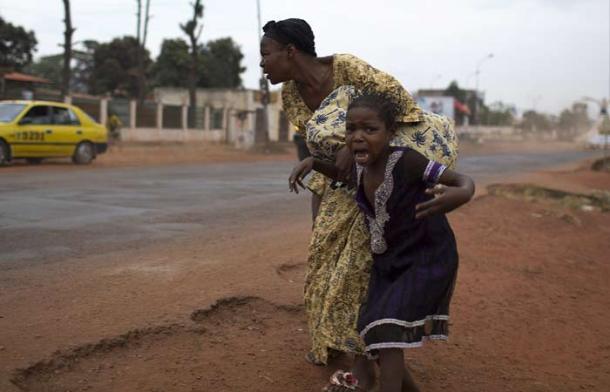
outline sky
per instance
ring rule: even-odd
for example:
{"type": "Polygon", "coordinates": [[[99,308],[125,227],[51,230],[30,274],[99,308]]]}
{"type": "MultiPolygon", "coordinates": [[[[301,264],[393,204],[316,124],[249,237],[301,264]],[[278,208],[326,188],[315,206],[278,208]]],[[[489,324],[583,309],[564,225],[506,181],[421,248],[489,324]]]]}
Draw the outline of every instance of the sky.
{"type": "MultiPolygon", "coordinates": [[[[520,111],[531,109],[556,114],[586,96],[599,99],[610,96],[610,0],[438,0],[434,1],[396,0],[363,1],[359,0],[260,0],[261,22],[297,17],[307,20],[315,33],[317,54],[351,53],[396,77],[412,93],[422,88],[444,88],[454,79],[461,87],[474,88],[477,81],[475,70],[480,69],[478,84],[488,103],[498,101],[516,105],[520,111]]],[[[203,41],[230,36],[239,44],[245,56],[243,64],[247,69],[242,76],[246,88],[257,88],[260,76],[259,59],[259,34],[256,0],[204,0],[203,41]]],[[[136,0],[72,0],[72,18],[76,31],[73,37],[75,41],[93,39],[104,42],[125,35],[136,35],[136,0]]],[[[0,14],[5,20],[34,31],[38,40],[37,56],[60,53],[63,39],[63,2],[58,0],[0,0],[0,14]]],[[[192,16],[191,0],[151,0],[151,17],[146,46],[155,58],[164,38],[186,37],[178,26],[192,16]]],[[[597,105],[590,103],[590,114],[597,112],[597,105]]]]}

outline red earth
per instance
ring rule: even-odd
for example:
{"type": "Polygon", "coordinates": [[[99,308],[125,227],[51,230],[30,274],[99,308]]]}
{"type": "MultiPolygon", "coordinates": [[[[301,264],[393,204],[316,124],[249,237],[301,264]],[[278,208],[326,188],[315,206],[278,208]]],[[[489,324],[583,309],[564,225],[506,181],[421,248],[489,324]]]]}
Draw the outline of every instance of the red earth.
{"type": "MultiPolygon", "coordinates": [[[[140,248],[3,272],[0,278],[0,391],[246,391],[253,392],[319,391],[335,368],[348,366],[348,358],[341,358],[327,367],[315,367],[304,362],[309,340],[301,300],[310,224],[306,213],[266,223],[263,231],[257,222],[246,222],[204,239],[196,236],[140,248]]],[[[487,194],[480,184],[477,199],[449,216],[460,246],[460,271],[453,303],[450,341],[434,343],[407,352],[407,364],[423,391],[610,391],[610,316],[605,313],[610,307],[610,214],[591,208],[568,207],[550,199],[525,200],[487,194]]],[[[509,180],[582,193],[610,190],[610,173],[592,172],[585,164],[541,172],[509,180]]],[[[198,160],[196,151],[172,159],[174,146],[155,148],[156,162],[179,164],[198,160]]],[[[103,167],[124,164],[148,164],[154,161],[130,160],[112,152],[95,163],[103,167]]],[[[210,161],[231,160],[232,151],[224,155],[219,147],[207,151],[210,161]]],[[[289,149],[264,159],[293,159],[295,152],[289,149]]],[[[146,146],[127,147],[148,157],[153,156],[146,146]]],[[[43,170],[69,170],[69,164],[46,165],[43,170]]]]}

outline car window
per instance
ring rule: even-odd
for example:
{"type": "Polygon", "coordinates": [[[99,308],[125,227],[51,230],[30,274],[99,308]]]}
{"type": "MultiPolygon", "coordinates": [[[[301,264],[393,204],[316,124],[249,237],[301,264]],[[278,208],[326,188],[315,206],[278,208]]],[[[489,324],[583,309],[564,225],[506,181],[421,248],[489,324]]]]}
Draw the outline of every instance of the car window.
{"type": "Polygon", "coordinates": [[[54,123],[64,125],[81,125],[77,117],[73,111],[67,108],[57,107],[53,107],[54,117],[54,123]]]}
{"type": "Polygon", "coordinates": [[[40,125],[52,124],[51,111],[49,106],[38,105],[31,108],[24,117],[20,121],[27,120],[29,124],[40,125]]]}
{"type": "Polygon", "coordinates": [[[13,121],[26,105],[25,104],[9,103],[0,103],[0,122],[9,122],[13,121]]]}

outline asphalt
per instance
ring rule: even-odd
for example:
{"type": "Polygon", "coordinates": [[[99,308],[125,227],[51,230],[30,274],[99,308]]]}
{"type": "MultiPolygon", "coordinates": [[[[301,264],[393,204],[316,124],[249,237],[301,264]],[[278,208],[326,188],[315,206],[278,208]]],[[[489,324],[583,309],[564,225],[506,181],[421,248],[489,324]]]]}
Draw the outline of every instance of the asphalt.
{"type": "MultiPolygon", "coordinates": [[[[0,171],[0,271],[35,264],[59,262],[67,258],[79,258],[90,254],[143,246],[152,242],[238,225],[245,220],[258,220],[264,224],[281,215],[295,214],[300,218],[309,211],[307,192],[295,195],[288,192],[287,179],[293,164],[289,162],[266,162],[262,163],[238,163],[95,169],[88,167],[63,171],[0,171]]],[[[581,151],[563,151],[551,153],[536,153],[489,155],[462,157],[458,164],[458,170],[473,177],[478,181],[500,180],[508,176],[572,162],[595,156],[599,153],[581,151]]]]}

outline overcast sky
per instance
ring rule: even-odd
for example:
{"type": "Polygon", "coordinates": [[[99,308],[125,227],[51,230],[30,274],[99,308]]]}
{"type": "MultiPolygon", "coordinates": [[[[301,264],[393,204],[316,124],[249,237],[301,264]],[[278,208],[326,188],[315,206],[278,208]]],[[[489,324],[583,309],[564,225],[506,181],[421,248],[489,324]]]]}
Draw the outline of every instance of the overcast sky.
{"type": "MultiPolygon", "coordinates": [[[[532,108],[551,113],[558,113],[583,96],[608,97],[610,88],[610,0],[439,0],[435,1],[395,0],[357,1],[339,0],[260,0],[262,21],[299,17],[308,21],[314,30],[318,54],[352,53],[396,77],[412,92],[422,88],[442,88],[455,79],[462,86],[474,88],[476,80],[474,74],[478,63],[492,52],[493,58],[483,61],[480,68],[479,86],[486,94],[486,102],[501,101],[514,104],[521,110],[532,108]]],[[[247,71],[243,74],[244,86],[255,89],[259,79],[258,29],[256,0],[204,0],[205,10],[202,40],[207,40],[230,36],[241,46],[247,71]]],[[[93,39],[105,42],[122,35],[136,35],[136,0],[72,0],[72,20],[76,29],[74,41],[93,39]]],[[[59,0],[0,0],[0,15],[10,22],[35,31],[38,41],[38,56],[61,52],[58,44],[63,41],[63,3],[59,0]]],[[[151,18],[147,47],[155,57],[158,53],[164,38],[185,37],[177,25],[191,16],[190,0],[151,0],[151,18]]]]}

